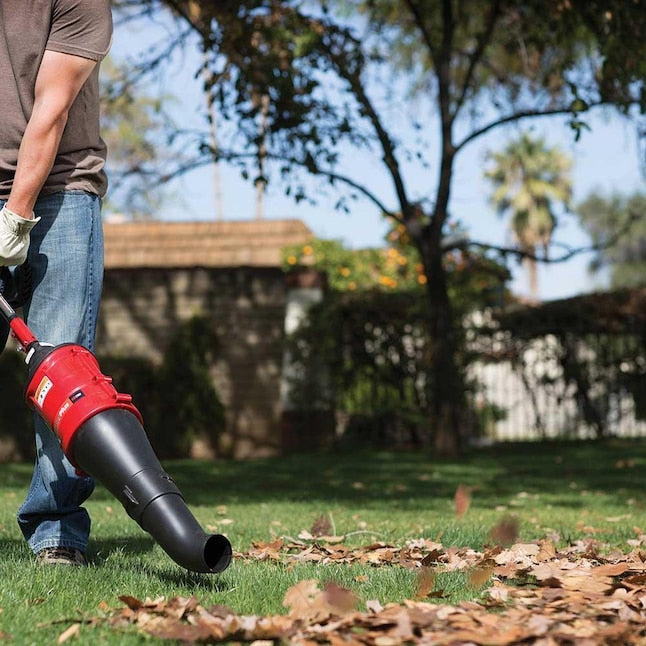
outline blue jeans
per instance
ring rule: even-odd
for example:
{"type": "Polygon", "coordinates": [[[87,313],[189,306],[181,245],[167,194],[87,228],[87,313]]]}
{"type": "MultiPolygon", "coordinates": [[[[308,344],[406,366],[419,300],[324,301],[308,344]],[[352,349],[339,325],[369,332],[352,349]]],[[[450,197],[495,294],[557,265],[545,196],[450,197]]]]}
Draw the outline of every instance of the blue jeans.
{"type": "MultiPolygon", "coordinates": [[[[103,276],[103,238],[100,197],[81,191],[67,191],[40,197],[34,211],[42,219],[32,230],[28,259],[32,267],[34,288],[31,300],[25,310],[27,323],[40,341],[56,345],[67,342],[78,343],[93,351],[103,276]]],[[[18,512],[18,524],[31,549],[36,553],[47,547],[63,546],[86,550],[90,529],[90,516],[81,506],[94,490],[92,478],[78,475],[74,467],[63,454],[58,438],[45,425],[39,417],[35,416],[36,463],[27,497],[18,512]]]]}

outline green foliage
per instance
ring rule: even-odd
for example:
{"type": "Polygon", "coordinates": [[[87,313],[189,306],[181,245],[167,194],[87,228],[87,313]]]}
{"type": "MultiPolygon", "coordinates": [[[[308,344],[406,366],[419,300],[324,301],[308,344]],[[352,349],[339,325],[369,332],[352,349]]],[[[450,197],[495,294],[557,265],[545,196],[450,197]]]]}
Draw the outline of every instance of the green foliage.
{"type": "Polygon", "coordinates": [[[179,157],[160,144],[160,140],[171,124],[166,112],[171,96],[156,97],[142,90],[141,84],[131,83],[127,78],[130,66],[117,64],[108,57],[101,66],[101,132],[109,151],[106,169],[110,179],[110,189],[104,209],[108,212],[123,213],[134,219],[150,217],[159,211],[162,203],[169,198],[168,192],[158,185],[170,156],[176,163],[179,157]]]}
{"type": "Polygon", "coordinates": [[[605,267],[610,268],[610,281],[612,287],[638,287],[646,285],[646,207],[646,194],[637,192],[625,197],[617,193],[607,197],[595,192],[588,196],[576,209],[582,226],[592,239],[593,244],[599,247],[599,251],[591,266],[591,271],[598,271],[605,267]]]}
{"type": "MultiPolygon", "coordinates": [[[[285,247],[282,252],[282,267],[287,272],[306,267],[325,272],[330,289],[340,292],[356,292],[379,291],[387,293],[408,293],[424,295],[428,279],[418,251],[411,243],[404,224],[395,224],[386,236],[387,244],[384,248],[352,249],[344,247],[340,241],[313,238],[305,244],[285,247]]],[[[485,254],[468,250],[456,249],[445,254],[443,266],[449,277],[449,288],[453,304],[459,314],[464,314],[477,309],[493,305],[502,305],[505,299],[505,283],[510,277],[509,271],[501,262],[485,254]]]]}
{"type": "Polygon", "coordinates": [[[164,434],[177,434],[183,438],[184,449],[188,450],[192,441],[197,438],[204,438],[216,449],[219,434],[225,426],[224,408],[214,387],[210,370],[217,352],[217,338],[208,320],[202,317],[193,317],[181,325],[166,351],[162,365],[159,371],[160,397],[160,423],[165,430],[164,434]],[[170,424],[162,420],[173,420],[170,424]]]}
{"type": "Polygon", "coordinates": [[[193,317],[179,327],[164,354],[161,366],[157,366],[145,359],[109,357],[102,358],[100,362],[103,370],[112,377],[117,388],[132,395],[135,403],[142,414],[146,431],[155,450],[160,458],[185,457],[189,455],[192,443],[199,438],[206,440],[215,449],[219,435],[225,426],[224,409],[214,388],[209,370],[217,349],[215,335],[204,318],[193,317]]]}
{"type": "MultiPolygon", "coordinates": [[[[283,250],[283,266],[286,271],[307,267],[325,272],[331,289],[321,304],[310,309],[306,321],[290,340],[290,354],[300,367],[292,384],[294,395],[304,409],[323,405],[335,410],[346,419],[345,439],[361,442],[427,443],[432,435],[429,411],[434,394],[430,382],[430,346],[426,323],[428,303],[424,297],[427,279],[424,269],[403,225],[396,225],[388,235],[386,248],[357,250],[347,249],[338,241],[313,239],[304,245],[294,245],[283,250]],[[319,372],[307,373],[307,365],[321,365],[331,376],[331,394],[321,389],[319,372]],[[313,382],[301,376],[312,373],[313,382]]],[[[449,277],[449,288],[454,305],[461,315],[492,305],[501,305],[504,299],[504,281],[509,277],[506,268],[485,255],[456,250],[445,255],[444,269],[449,277]]],[[[460,371],[465,369],[466,355],[462,352],[458,357],[460,371]]]]}
{"type": "Polygon", "coordinates": [[[0,452],[0,460],[20,459],[25,460],[35,458],[35,450],[33,430],[33,414],[26,406],[24,396],[26,369],[24,362],[24,355],[14,351],[7,350],[0,355],[0,392],[2,396],[0,404],[0,442],[4,445],[0,452]]]}
{"type": "Polygon", "coordinates": [[[377,249],[373,248],[356,250],[345,248],[340,241],[314,238],[304,245],[294,245],[283,249],[283,268],[288,271],[301,267],[307,267],[326,272],[329,286],[336,291],[364,291],[377,288],[386,291],[398,291],[417,290],[427,282],[416,250],[411,246],[390,246],[386,249],[377,249]]]}
{"type": "MultiPolygon", "coordinates": [[[[314,383],[300,379],[292,385],[295,401],[306,409],[314,404],[327,404],[347,421],[343,441],[384,445],[394,442],[405,444],[428,442],[428,395],[426,385],[426,373],[428,369],[427,344],[423,311],[426,301],[414,293],[372,290],[361,292],[329,292],[322,303],[311,308],[306,321],[290,339],[290,353],[296,364],[324,366],[330,377],[330,393],[324,393],[332,401],[320,402],[320,377],[315,375],[314,383]]],[[[303,370],[296,374],[308,374],[303,370]]]]}
{"type": "Polygon", "coordinates": [[[491,182],[493,191],[490,199],[500,215],[510,215],[510,227],[519,250],[528,254],[532,290],[537,296],[536,257],[542,247],[542,257],[547,257],[553,232],[557,225],[557,210],[568,209],[572,193],[570,172],[573,161],[557,147],[548,147],[543,138],[534,138],[524,132],[517,140],[510,141],[503,151],[488,154],[491,166],[485,173],[485,177],[491,182]]]}

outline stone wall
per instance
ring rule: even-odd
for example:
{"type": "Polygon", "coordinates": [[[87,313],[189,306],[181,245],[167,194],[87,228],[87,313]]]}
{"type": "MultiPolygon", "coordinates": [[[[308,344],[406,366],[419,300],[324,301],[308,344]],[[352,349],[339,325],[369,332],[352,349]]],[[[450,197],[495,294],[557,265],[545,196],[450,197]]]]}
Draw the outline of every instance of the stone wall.
{"type": "Polygon", "coordinates": [[[241,268],[111,269],[106,271],[97,338],[97,355],[138,356],[160,361],[167,344],[180,323],[197,314],[211,320],[220,345],[217,361],[212,368],[214,384],[227,412],[227,432],[222,441],[227,453],[236,458],[255,457],[278,454],[281,450],[281,425],[280,382],[282,369],[286,291],[284,273],[278,268],[241,268]]]}

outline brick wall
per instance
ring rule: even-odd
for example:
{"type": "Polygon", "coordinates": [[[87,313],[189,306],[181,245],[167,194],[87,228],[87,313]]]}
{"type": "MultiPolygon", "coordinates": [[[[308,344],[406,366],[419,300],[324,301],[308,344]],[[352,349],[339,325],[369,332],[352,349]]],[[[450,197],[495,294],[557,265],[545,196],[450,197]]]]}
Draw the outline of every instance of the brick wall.
{"type": "Polygon", "coordinates": [[[277,454],[281,449],[280,379],[283,349],[286,291],[284,273],[278,268],[237,268],[127,269],[110,269],[106,271],[97,338],[97,353],[121,356],[139,356],[159,361],[178,324],[196,314],[211,320],[221,348],[217,362],[212,367],[214,384],[227,412],[227,432],[223,442],[230,455],[239,458],[277,454]]]}

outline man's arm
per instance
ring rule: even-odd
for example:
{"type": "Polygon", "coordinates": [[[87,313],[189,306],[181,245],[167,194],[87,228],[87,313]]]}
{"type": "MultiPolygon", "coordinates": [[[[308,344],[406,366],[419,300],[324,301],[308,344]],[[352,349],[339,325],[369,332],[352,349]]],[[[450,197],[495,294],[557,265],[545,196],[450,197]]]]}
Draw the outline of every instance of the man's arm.
{"type": "Polygon", "coordinates": [[[14,178],[12,188],[6,207],[24,218],[31,218],[37,197],[52,168],[67,121],[69,110],[78,93],[96,65],[95,61],[72,55],[47,50],[44,54],[36,81],[34,106],[19,149],[17,168],[14,178]]]}

